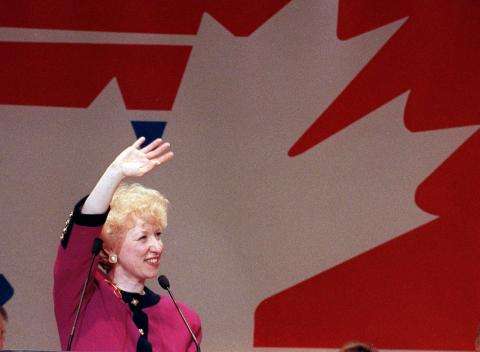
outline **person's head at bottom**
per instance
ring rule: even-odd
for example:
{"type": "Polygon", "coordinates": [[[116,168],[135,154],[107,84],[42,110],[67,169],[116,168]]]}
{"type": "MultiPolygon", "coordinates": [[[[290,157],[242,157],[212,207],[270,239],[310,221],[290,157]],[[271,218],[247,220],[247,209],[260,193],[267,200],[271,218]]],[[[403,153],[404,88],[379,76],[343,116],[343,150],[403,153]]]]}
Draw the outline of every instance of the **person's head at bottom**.
{"type": "Polygon", "coordinates": [[[4,349],[5,344],[6,332],[6,325],[8,320],[8,316],[6,311],[3,306],[0,306],[0,350],[4,349]]]}
{"type": "Polygon", "coordinates": [[[346,344],[340,349],[340,352],[377,352],[377,350],[372,346],[364,343],[358,342],[350,342],[346,344]]]}
{"type": "Polygon", "coordinates": [[[110,205],[110,212],[103,228],[101,237],[104,242],[103,247],[107,257],[103,264],[107,269],[110,280],[122,290],[132,292],[140,292],[143,288],[146,280],[154,278],[158,275],[160,260],[164,248],[161,236],[167,225],[167,210],[168,200],[155,190],[147,188],[139,184],[121,184],[116,191],[110,205]]]}

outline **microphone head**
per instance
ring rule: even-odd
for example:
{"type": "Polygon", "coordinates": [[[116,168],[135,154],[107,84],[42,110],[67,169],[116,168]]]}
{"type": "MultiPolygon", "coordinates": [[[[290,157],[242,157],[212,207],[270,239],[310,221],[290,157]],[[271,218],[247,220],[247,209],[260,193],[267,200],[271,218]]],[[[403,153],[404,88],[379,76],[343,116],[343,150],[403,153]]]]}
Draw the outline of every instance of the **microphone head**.
{"type": "Polygon", "coordinates": [[[158,282],[161,287],[166,290],[168,290],[170,288],[170,284],[168,278],[164,275],[162,275],[158,277],[158,282]]]}
{"type": "Polygon", "coordinates": [[[94,239],[94,242],[92,248],[92,254],[97,255],[98,255],[101,250],[103,246],[103,241],[99,238],[98,237],[94,239]]]}

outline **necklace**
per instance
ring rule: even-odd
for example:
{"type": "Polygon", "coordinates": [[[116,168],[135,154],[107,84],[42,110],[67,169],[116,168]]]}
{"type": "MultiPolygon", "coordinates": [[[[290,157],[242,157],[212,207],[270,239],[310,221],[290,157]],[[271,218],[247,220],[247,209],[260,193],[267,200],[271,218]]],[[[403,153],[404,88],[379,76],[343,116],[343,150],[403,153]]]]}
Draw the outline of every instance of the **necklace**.
{"type": "MultiPolygon", "coordinates": [[[[121,299],[122,299],[122,291],[118,286],[118,285],[111,281],[107,278],[105,278],[105,282],[110,285],[113,289],[115,296],[116,296],[121,299]]],[[[143,288],[142,291],[137,294],[143,295],[145,295],[145,291],[143,288]]],[[[128,292],[127,290],[126,292],[128,292]]]]}

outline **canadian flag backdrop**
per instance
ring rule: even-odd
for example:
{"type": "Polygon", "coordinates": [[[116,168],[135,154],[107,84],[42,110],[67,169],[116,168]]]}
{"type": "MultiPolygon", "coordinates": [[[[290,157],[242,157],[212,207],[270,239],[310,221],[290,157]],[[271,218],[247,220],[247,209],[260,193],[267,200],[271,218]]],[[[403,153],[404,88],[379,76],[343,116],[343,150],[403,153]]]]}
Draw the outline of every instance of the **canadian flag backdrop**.
{"type": "Polygon", "coordinates": [[[139,135],[161,136],[171,142],[176,157],[169,164],[141,180],[145,185],[159,189],[172,203],[161,271],[169,277],[177,297],[201,313],[205,351],[322,351],[357,339],[385,350],[472,350],[480,316],[480,273],[477,262],[480,249],[480,136],[476,128],[480,121],[480,2],[472,0],[229,0],[43,1],[7,0],[0,2],[0,127],[1,245],[0,268],[17,291],[6,307],[10,316],[6,346],[13,349],[59,349],[51,299],[53,262],[64,220],[75,202],[89,192],[112,158],[139,135]]]}

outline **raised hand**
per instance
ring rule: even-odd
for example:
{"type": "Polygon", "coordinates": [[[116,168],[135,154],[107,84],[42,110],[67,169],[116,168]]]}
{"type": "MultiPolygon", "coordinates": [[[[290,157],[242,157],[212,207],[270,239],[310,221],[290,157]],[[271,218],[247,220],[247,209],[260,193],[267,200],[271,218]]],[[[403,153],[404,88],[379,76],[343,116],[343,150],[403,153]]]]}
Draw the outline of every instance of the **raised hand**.
{"type": "Polygon", "coordinates": [[[140,148],[145,139],[141,137],[130,146],[120,153],[105,171],[86,200],[82,209],[82,213],[87,214],[100,214],[105,212],[108,208],[114,193],[121,181],[126,177],[138,177],[143,175],[153,169],[153,168],[166,162],[174,156],[170,149],[170,144],[162,141],[161,139],[157,139],[143,148],[140,148]]]}
{"type": "Polygon", "coordinates": [[[157,139],[145,147],[140,149],[140,147],[145,140],[145,138],[141,137],[119,154],[113,162],[111,166],[121,172],[124,177],[138,177],[143,175],[153,169],[153,168],[166,162],[173,157],[173,153],[170,149],[170,144],[159,139],[157,139]]]}

